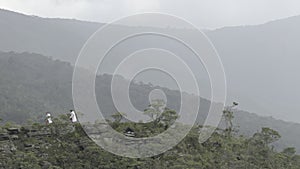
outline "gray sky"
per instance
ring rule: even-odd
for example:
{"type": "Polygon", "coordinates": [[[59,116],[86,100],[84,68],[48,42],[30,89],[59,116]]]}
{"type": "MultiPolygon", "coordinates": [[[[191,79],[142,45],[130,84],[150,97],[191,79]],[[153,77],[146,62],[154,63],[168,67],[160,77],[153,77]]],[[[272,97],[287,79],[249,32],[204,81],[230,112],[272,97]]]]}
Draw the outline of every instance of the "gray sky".
{"type": "Polygon", "coordinates": [[[0,7],[6,9],[24,13],[44,17],[74,18],[76,19],[101,22],[108,22],[121,17],[137,13],[146,12],[163,12],[181,17],[191,22],[200,28],[217,28],[227,26],[260,24],[268,21],[291,16],[300,15],[300,0],[186,0],[188,1],[180,0],[38,0],[0,0],[0,7]]]}

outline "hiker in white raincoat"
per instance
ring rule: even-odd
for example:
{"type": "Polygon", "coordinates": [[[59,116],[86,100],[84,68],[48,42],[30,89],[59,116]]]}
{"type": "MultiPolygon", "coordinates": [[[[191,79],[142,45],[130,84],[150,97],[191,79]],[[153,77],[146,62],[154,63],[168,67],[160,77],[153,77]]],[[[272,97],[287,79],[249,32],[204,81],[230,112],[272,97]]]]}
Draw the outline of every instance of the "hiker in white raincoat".
{"type": "Polygon", "coordinates": [[[46,112],[46,120],[45,118],[46,122],[47,126],[48,125],[53,123],[53,121],[52,121],[50,112],[46,112]]]}
{"type": "Polygon", "coordinates": [[[71,122],[75,123],[76,121],[77,123],[77,118],[74,110],[70,110],[70,118],[71,122]]]}

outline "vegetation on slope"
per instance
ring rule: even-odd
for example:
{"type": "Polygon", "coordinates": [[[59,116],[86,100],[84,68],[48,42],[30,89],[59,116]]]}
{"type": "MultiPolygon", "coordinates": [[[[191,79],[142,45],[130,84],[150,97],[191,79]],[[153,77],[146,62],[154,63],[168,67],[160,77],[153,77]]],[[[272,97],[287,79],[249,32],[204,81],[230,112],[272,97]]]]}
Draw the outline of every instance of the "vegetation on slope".
{"type": "MultiPolygon", "coordinates": [[[[277,141],[280,137],[279,133],[269,128],[264,128],[259,132],[248,138],[236,135],[234,131],[218,129],[209,140],[201,144],[198,141],[200,126],[194,126],[188,135],[176,146],[172,149],[162,154],[149,158],[140,158],[134,159],[117,156],[102,149],[90,140],[79,123],[75,124],[69,122],[67,116],[63,115],[54,119],[54,123],[50,125],[45,125],[37,123],[24,126],[11,126],[8,124],[1,126],[0,157],[0,168],[38,168],[77,168],[125,169],[123,168],[142,169],[163,169],[168,168],[181,169],[186,168],[195,169],[263,169],[299,169],[300,163],[300,156],[295,154],[295,148],[286,148],[283,152],[278,152],[270,145],[277,141]]],[[[137,123],[125,122],[120,118],[120,114],[115,114],[111,120],[108,120],[110,126],[123,134],[127,128],[131,128],[134,132],[135,137],[146,137],[158,134],[164,131],[174,122],[174,118],[177,118],[176,113],[169,109],[165,109],[160,119],[165,119],[143,124],[137,123]]]]}
{"type": "MultiPolygon", "coordinates": [[[[12,52],[6,53],[0,52],[0,117],[3,119],[3,123],[9,121],[24,125],[30,119],[36,122],[43,122],[45,112],[50,111],[56,116],[63,114],[73,108],[72,97],[72,75],[73,67],[68,63],[52,59],[41,55],[29,53],[16,53],[12,52]]],[[[274,144],[278,150],[282,150],[288,146],[296,147],[298,153],[300,150],[300,145],[299,138],[300,124],[285,122],[273,118],[263,117],[245,112],[236,110],[235,115],[234,124],[239,127],[239,133],[249,137],[259,130],[263,127],[269,127],[281,133],[282,137],[279,141],[274,144]]],[[[96,94],[98,99],[98,103],[106,118],[109,118],[115,110],[113,105],[112,98],[109,92],[110,88],[111,75],[102,75],[97,77],[96,82],[96,94]]],[[[133,84],[130,88],[131,100],[134,106],[141,111],[149,104],[149,100],[148,96],[150,91],[159,87],[155,86],[150,86],[146,84],[133,84]]],[[[167,107],[178,111],[180,103],[180,92],[161,88],[166,94],[168,101],[167,107]]],[[[199,116],[197,120],[199,124],[203,124],[210,102],[202,98],[199,116]]]]}

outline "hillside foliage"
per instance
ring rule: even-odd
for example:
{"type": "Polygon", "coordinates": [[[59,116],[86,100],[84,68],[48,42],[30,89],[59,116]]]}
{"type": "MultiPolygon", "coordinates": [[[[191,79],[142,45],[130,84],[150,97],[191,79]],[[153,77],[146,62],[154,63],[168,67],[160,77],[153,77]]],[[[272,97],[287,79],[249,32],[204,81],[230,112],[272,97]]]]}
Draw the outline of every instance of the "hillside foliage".
{"type": "MultiPolygon", "coordinates": [[[[85,133],[82,127],[79,123],[71,123],[64,114],[58,118],[54,118],[54,123],[50,125],[46,125],[38,123],[29,124],[21,126],[15,126],[8,124],[1,126],[0,157],[0,168],[14,169],[17,168],[28,169],[51,168],[55,169],[64,168],[90,168],[113,169],[122,169],[126,168],[137,169],[164,169],[168,168],[177,169],[274,169],[299,169],[300,163],[300,156],[295,154],[295,148],[289,147],[280,152],[276,151],[271,144],[280,138],[280,134],[276,131],[269,128],[264,128],[250,137],[239,136],[233,132],[228,133],[228,130],[219,129],[205,142],[200,144],[198,140],[200,126],[194,126],[188,135],[176,146],[170,150],[162,154],[149,158],[128,158],[115,155],[104,150],[95,144],[85,133]],[[4,140],[6,132],[8,137],[4,140]]],[[[161,116],[162,121],[155,121],[147,123],[138,123],[124,122],[117,113],[108,122],[115,130],[121,133],[125,133],[127,128],[131,128],[134,133],[134,137],[147,137],[159,134],[167,129],[170,125],[174,124],[174,111],[169,109],[165,109],[161,116]]]]}

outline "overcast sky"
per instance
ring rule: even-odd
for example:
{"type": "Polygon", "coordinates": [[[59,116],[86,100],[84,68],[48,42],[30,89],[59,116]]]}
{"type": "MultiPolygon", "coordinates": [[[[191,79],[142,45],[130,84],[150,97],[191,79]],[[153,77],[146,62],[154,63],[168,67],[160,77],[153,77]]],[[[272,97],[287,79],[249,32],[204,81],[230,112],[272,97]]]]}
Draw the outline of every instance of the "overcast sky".
{"type": "Polygon", "coordinates": [[[208,28],[212,29],[227,26],[260,24],[272,20],[298,15],[300,15],[300,0],[186,0],[188,1],[180,0],[37,0],[0,0],[0,7],[6,9],[24,13],[27,14],[45,17],[73,18],[83,20],[102,22],[108,22],[121,17],[137,13],[146,12],[163,12],[181,17],[191,22],[201,28],[208,28]]]}

